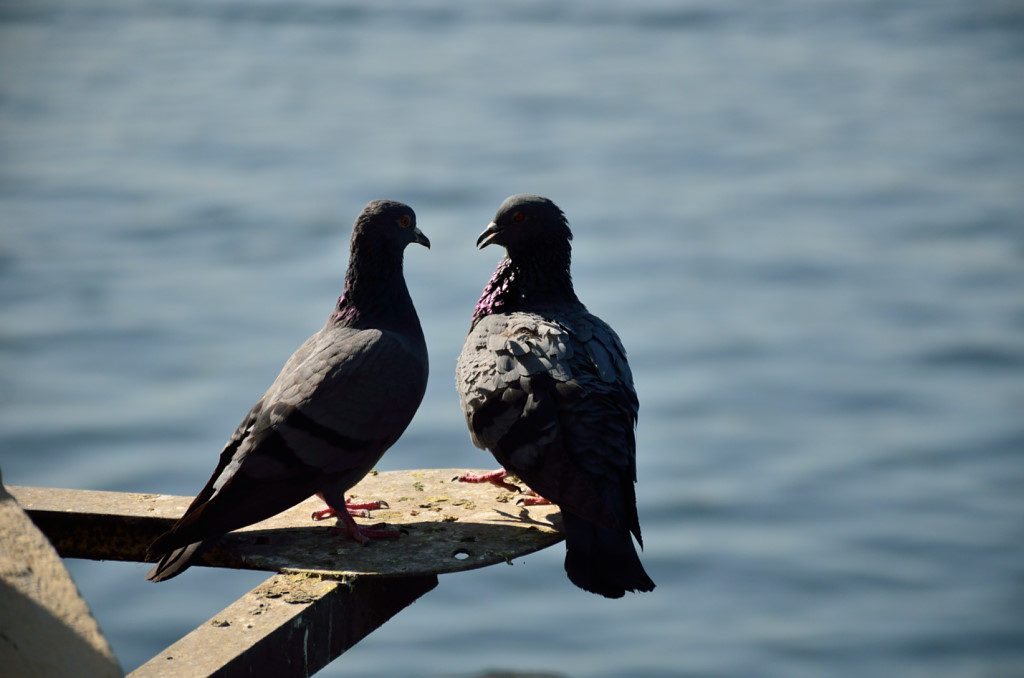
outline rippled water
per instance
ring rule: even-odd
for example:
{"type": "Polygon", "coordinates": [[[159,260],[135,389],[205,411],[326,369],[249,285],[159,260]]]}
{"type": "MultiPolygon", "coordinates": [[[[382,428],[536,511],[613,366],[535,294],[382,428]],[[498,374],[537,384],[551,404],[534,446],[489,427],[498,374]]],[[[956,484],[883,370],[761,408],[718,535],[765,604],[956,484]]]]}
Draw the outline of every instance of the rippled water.
{"type": "MultiPolygon", "coordinates": [[[[629,349],[640,394],[639,504],[655,593],[611,602],[575,590],[562,575],[560,547],[486,571],[446,576],[434,591],[325,670],[324,676],[465,675],[492,667],[557,671],[571,676],[756,675],[1019,675],[1024,673],[1024,265],[1024,10],[1015,2],[691,2],[235,3],[2,2],[0,8],[0,463],[9,483],[174,493],[196,492],[225,439],[292,350],[323,322],[339,290],[351,220],[368,199],[387,196],[410,202],[435,247],[408,253],[407,273],[431,349],[432,377],[423,408],[381,469],[493,465],[468,443],[451,377],[472,306],[499,253],[474,251],[474,239],[506,194],[532,190],[556,199],[575,228],[575,280],[583,301],[618,329],[629,349]]],[[[264,578],[260,574],[197,570],[158,587],[144,582],[142,564],[68,562],[126,668],[136,666],[264,578]]]]}

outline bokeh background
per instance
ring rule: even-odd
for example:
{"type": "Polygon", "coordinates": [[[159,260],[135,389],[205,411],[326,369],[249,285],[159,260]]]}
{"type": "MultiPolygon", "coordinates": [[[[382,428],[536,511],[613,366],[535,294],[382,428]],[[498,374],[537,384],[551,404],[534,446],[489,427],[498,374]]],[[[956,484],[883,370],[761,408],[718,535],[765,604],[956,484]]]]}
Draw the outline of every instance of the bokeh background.
{"type": "MultiPolygon", "coordinates": [[[[202,487],[226,438],[293,349],[324,321],[340,289],[352,219],[369,199],[388,196],[411,203],[434,249],[408,251],[406,272],[430,345],[432,374],[423,408],[379,468],[492,467],[491,457],[470,447],[454,391],[453,368],[476,299],[500,252],[474,250],[474,239],[509,193],[538,191],[560,203],[575,230],[574,273],[582,300],[617,329],[629,350],[640,395],[639,505],[656,592],[612,602],[578,591],[563,577],[560,546],[505,566],[445,577],[434,591],[326,669],[323,676],[448,676],[499,668],[553,671],[569,676],[1010,676],[1024,672],[1024,5],[1014,0],[833,1],[435,2],[1,0],[0,25],[0,463],[8,483],[187,494],[202,487]]],[[[264,575],[199,569],[163,585],[147,584],[142,564],[68,562],[125,667],[132,669],[256,584],[264,575]]]]}

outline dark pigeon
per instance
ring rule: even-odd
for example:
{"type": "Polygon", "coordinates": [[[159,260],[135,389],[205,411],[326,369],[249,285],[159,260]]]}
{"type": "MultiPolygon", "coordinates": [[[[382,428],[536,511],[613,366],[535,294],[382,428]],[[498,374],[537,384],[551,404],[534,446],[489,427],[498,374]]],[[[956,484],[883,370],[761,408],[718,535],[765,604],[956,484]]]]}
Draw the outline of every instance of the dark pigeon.
{"type": "Polygon", "coordinates": [[[417,227],[413,209],[399,202],[381,200],[369,203],[355,221],[344,291],[325,326],[311,337],[289,358],[275,381],[244,418],[221,453],[219,463],[205,487],[174,526],[151,545],[146,558],[159,561],[146,578],[160,582],[182,573],[218,536],[274,515],[318,493],[330,508],[313,516],[338,515],[350,537],[361,542],[394,534],[355,526],[343,494],[358,482],[403,433],[421,402],[428,376],[428,359],[423,333],[403,275],[403,254],[408,243],[431,244],[417,227]]]}
{"type": "MultiPolygon", "coordinates": [[[[655,587],[639,560],[631,535],[643,546],[633,487],[636,481],[635,428],[639,405],[624,347],[611,327],[588,311],[575,294],[570,274],[571,232],[562,211],[548,199],[530,194],[508,197],[476,244],[481,248],[494,243],[506,247],[507,255],[487,284],[473,314],[471,328],[457,365],[457,388],[474,444],[491,451],[504,468],[518,476],[535,492],[561,507],[566,541],[565,569],[570,580],[582,589],[611,598],[622,597],[626,591],[651,591],[655,587]]],[[[462,477],[468,481],[490,480],[503,484],[501,473],[462,477]]]]}

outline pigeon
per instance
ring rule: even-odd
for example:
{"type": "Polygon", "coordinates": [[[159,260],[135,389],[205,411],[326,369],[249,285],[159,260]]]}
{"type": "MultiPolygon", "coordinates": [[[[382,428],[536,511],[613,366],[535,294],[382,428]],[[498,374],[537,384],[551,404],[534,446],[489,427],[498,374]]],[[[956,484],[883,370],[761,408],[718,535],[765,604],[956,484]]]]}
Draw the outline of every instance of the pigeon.
{"type": "Polygon", "coordinates": [[[643,547],[635,496],[636,469],[635,432],[639,404],[623,344],[609,325],[590,313],[574,292],[570,270],[572,234],[562,211],[549,199],[534,195],[515,195],[507,198],[477,242],[479,248],[498,243],[508,252],[485,287],[473,313],[470,330],[457,364],[456,381],[461,403],[474,445],[490,451],[505,469],[494,473],[462,475],[463,482],[489,481],[508,486],[505,476],[511,471],[539,496],[523,503],[555,503],[561,509],[566,543],[565,570],[571,582],[584,590],[617,599],[627,591],[652,591],[655,585],[642,566],[630,535],[643,547]]]}
{"type": "Polygon", "coordinates": [[[344,290],[323,328],[308,338],[288,360],[273,383],[250,410],[224,447],[212,476],[181,518],[149,547],[146,559],[159,561],[146,578],[155,582],[171,579],[190,566],[213,540],[230,531],[264,520],[318,493],[329,508],[312,514],[315,520],[337,515],[345,532],[356,541],[398,536],[396,532],[356,526],[349,511],[386,507],[386,503],[346,504],[343,494],[363,478],[409,425],[424,395],[428,374],[428,359],[423,332],[403,275],[403,252],[410,242],[430,247],[429,239],[417,228],[414,210],[398,201],[380,200],[370,202],[355,220],[344,290]]]}

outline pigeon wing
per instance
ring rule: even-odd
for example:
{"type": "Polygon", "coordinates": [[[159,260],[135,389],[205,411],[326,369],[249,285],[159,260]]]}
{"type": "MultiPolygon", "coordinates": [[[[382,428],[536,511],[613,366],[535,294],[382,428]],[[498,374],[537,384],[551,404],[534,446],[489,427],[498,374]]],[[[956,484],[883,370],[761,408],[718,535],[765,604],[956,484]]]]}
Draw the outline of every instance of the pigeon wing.
{"type": "Polygon", "coordinates": [[[523,479],[536,492],[593,522],[611,527],[626,527],[639,537],[639,524],[635,508],[635,425],[639,406],[624,350],[613,329],[584,310],[548,318],[532,313],[495,314],[483,318],[470,332],[457,366],[457,388],[475,445],[490,450],[505,467],[523,479]]]}
{"type": "Polygon", "coordinates": [[[422,398],[426,380],[426,353],[397,333],[328,327],[312,337],[289,360],[270,388],[244,419],[221,454],[217,469],[181,519],[149,548],[153,555],[227,532],[271,516],[299,502],[328,485],[342,485],[342,492],[360,479],[407,427],[422,398]]]}

